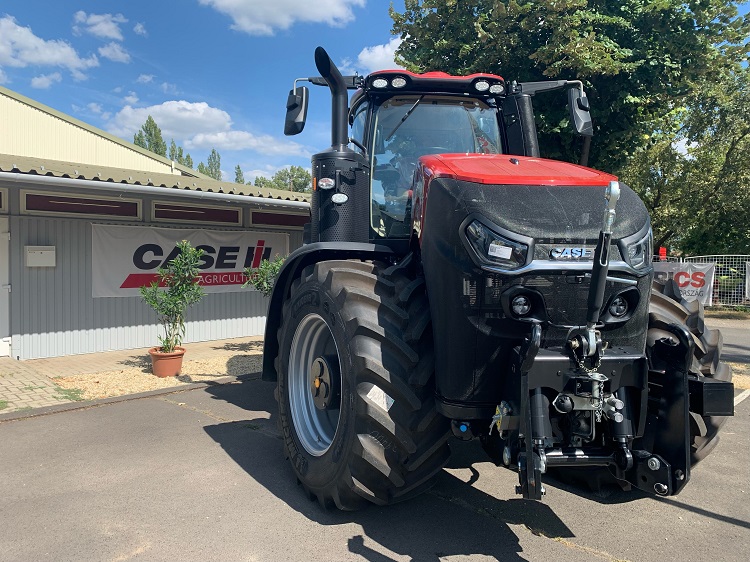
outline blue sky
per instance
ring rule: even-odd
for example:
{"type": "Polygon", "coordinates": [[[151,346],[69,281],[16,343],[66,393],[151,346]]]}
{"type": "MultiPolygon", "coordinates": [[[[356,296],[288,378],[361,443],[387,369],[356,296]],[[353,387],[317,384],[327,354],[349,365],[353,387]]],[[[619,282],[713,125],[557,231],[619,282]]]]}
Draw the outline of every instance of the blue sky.
{"type": "MultiPolygon", "coordinates": [[[[282,167],[293,164],[309,167],[309,155],[330,145],[330,98],[327,88],[312,87],[311,104],[306,131],[295,137],[283,136],[285,100],[295,78],[316,75],[312,52],[318,44],[324,46],[344,72],[366,74],[373,70],[393,67],[393,53],[399,41],[392,36],[387,0],[135,0],[126,2],[103,0],[50,1],[46,0],[0,0],[0,84],[6,87],[130,141],[150,113],[161,128],[167,144],[171,138],[191,154],[195,164],[206,159],[212,147],[219,151],[225,180],[234,181],[234,167],[239,163],[247,180],[259,175],[271,175],[282,167]]],[[[403,0],[393,0],[394,8],[403,11],[403,0]]]]}

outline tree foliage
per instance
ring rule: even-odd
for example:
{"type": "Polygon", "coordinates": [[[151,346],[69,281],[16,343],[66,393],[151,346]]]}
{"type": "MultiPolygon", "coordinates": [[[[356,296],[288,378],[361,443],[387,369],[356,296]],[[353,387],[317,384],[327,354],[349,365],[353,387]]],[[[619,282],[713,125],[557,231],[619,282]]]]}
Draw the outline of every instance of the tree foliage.
{"type": "Polygon", "coordinates": [[[193,163],[189,153],[185,154],[182,147],[176,145],[174,139],[171,139],[168,155],[169,159],[179,164],[184,165],[192,169],[193,163]]]}
{"type": "Polygon", "coordinates": [[[235,183],[243,184],[245,183],[244,176],[244,175],[239,164],[235,166],[235,183]]]}
{"type": "Polygon", "coordinates": [[[207,159],[207,164],[200,162],[197,168],[199,172],[219,181],[222,179],[221,164],[221,158],[219,153],[213,148],[207,159]]]}
{"type": "Polygon", "coordinates": [[[252,285],[266,297],[270,296],[279,272],[285,260],[284,256],[278,255],[275,259],[271,261],[264,259],[261,261],[258,268],[247,267],[243,272],[246,280],[243,284],[243,288],[252,285]]]}
{"type": "Polygon", "coordinates": [[[264,176],[258,175],[255,179],[253,185],[259,188],[277,188],[274,184],[272,179],[264,176]]]}
{"type": "Polygon", "coordinates": [[[162,135],[161,130],[158,126],[153,118],[149,115],[145,122],[134,136],[134,144],[166,158],[167,152],[167,147],[162,135]]]}
{"type": "Polygon", "coordinates": [[[256,176],[254,184],[256,187],[267,188],[271,188],[296,192],[301,192],[310,193],[312,186],[312,177],[309,171],[300,166],[293,165],[281,169],[275,173],[273,177],[269,179],[263,176],[256,176]]]}
{"type": "Polygon", "coordinates": [[[688,255],[724,253],[750,254],[750,160],[747,156],[750,152],[750,71],[744,68],[696,97],[685,113],[680,134],[686,149],[679,149],[671,137],[663,135],[639,151],[622,171],[622,178],[637,191],[651,212],[656,245],[664,245],[688,255]]]}
{"type": "MultiPolygon", "coordinates": [[[[687,2],[680,0],[576,0],[406,0],[403,14],[391,9],[394,33],[402,37],[396,61],[417,72],[437,70],[458,74],[477,72],[497,73],[509,80],[582,79],[591,101],[596,135],[592,142],[590,163],[595,167],[616,171],[667,118],[706,83],[719,83],[747,57],[750,18],[738,16],[737,2],[726,0],[687,2]]],[[[543,156],[577,162],[582,141],[574,136],[568,124],[567,109],[559,94],[536,95],[535,106],[543,156]]]]}

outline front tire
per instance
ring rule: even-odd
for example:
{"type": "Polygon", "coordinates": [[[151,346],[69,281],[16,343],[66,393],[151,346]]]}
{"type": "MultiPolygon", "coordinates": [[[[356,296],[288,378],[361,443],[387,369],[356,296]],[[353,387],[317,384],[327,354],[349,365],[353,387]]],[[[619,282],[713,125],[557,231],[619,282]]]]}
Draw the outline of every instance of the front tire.
{"type": "Polygon", "coordinates": [[[284,304],[279,334],[279,374],[277,396],[285,453],[306,493],[325,507],[335,504],[341,510],[354,510],[371,503],[385,505],[409,498],[425,490],[448,460],[448,421],[436,413],[433,386],[434,365],[429,311],[423,279],[411,279],[402,267],[347,260],[321,262],[305,269],[292,285],[290,297],[284,304]]]}
{"type": "MultiPolygon", "coordinates": [[[[732,381],[732,371],[730,366],[720,360],[723,342],[720,330],[707,328],[704,321],[704,310],[702,304],[697,301],[690,302],[683,300],[676,284],[672,279],[663,284],[655,281],[653,285],[649,310],[648,345],[652,346],[656,340],[672,335],[663,328],[670,324],[680,324],[685,326],[691,334],[694,342],[694,355],[690,373],[700,378],[705,377],[728,382],[732,381]]],[[[718,416],[703,416],[690,411],[691,449],[691,463],[695,464],[706,457],[719,442],[719,430],[726,421],[726,417],[718,416]]]]}

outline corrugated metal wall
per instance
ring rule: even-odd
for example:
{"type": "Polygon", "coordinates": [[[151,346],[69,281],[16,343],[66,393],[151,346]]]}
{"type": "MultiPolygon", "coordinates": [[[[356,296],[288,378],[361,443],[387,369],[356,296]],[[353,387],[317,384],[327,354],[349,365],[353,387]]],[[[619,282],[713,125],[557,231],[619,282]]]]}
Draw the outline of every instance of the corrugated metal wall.
{"type": "MultiPolygon", "coordinates": [[[[10,216],[12,234],[10,262],[12,292],[11,305],[12,356],[27,359],[112,350],[148,347],[157,343],[158,326],[154,312],[137,297],[115,298],[92,298],[91,222],[84,220],[47,219],[38,217],[10,216]],[[56,268],[29,268],[24,265],[24,249],[25,245],[40,246],[56,246],[56,268]]],[[[258,292],[249,289],[242,292],[208,295],[188,312],[186,343],[263,334],[268,301],[258,292]]],[[[290,234],[290,252],[302,244],[302,231],[295,231],[290,234]]]]}
{"type": "Polygon", "coordinates": [[[88,164],[96,164],[118,168],[165,173],[172,173],[172,167],[90,131],[5,95],[0,92],[0,113],[3,117],[3,133],[0,137],[0,153],[44,159],[48,159],[88,164]]]}

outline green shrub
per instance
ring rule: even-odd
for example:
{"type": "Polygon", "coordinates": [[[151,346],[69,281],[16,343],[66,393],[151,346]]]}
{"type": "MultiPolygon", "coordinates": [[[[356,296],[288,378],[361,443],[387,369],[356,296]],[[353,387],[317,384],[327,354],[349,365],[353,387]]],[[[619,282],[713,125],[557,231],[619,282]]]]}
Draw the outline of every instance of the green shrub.
{"type": "Polygon", "coordinates": [[[261,261],[258,268],[246,268],[243,273],[247,279],[243,285],[244,288],[251,284],[266,297],[270,296],[277,276],[286,258],[280,255],[271,261],[265,259],[261,261]]]}

